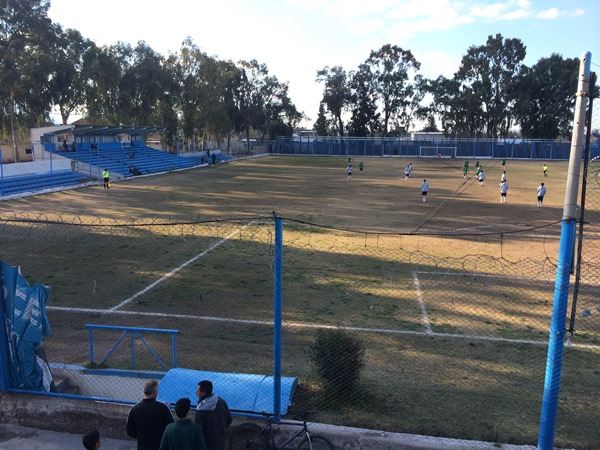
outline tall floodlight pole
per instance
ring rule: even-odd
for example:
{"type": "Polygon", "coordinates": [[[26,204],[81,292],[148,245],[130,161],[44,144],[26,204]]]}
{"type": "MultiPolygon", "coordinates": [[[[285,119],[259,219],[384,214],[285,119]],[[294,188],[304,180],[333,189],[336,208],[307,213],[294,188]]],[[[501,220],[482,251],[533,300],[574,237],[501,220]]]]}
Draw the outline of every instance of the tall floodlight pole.
{"type": "Polygon", "coordinates": [[[554,446],[554,440],[564,344],[564,339],[566,332],[566,315],[568,300],[570,274],[573,261],[573,247],[575,240],[577,202],[580,180],[580,174],[586,110],[590,75],[591,59],[591,53],[582,53],[576,96],[576,102],[567,181],[563,213],[555,286],[552,316],[550,331],[543,398],[538,441],[538,449],[543,450],[552,450],[554,446]]]}

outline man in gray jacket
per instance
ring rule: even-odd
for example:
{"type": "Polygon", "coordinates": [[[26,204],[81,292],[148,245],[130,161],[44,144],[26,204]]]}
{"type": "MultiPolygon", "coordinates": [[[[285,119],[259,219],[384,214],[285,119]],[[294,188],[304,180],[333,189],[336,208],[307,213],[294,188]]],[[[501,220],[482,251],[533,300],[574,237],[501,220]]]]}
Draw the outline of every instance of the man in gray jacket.
{"type": "Polygon", "coordinates": [[[199,425],[203,430],[207,450],[225,450],[227,435],[227,430],[233,419],[226,401],[214,394],[212,381],[204,380],[198,383],[197,394],[199,401],[195,415],[194,422],[199,425]]]}

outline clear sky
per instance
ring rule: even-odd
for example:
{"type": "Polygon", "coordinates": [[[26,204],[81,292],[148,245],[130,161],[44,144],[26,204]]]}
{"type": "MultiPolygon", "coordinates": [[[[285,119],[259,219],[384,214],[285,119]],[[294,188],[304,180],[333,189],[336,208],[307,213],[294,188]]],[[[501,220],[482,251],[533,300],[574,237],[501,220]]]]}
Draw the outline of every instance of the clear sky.
{"type": "Polygon", "coordinates": [[[586,51],[592,52],[592,70],[597,72],[600,65],[600,0],[594,0],[256,0],[219,0],[205,1],[183,0],[104,0],[100,3],[81,0],[51,0],[50,19],[68,28],[75,28],[98,45],[113,44],[121,40],[135,46],[138,41],[144,41],[156,51],[164,55],[178,51],[187,35],[207,54],[223,60],[256,60],[267,65],[270,73],[290,85],[290,96],[295,105],[309,117],[308,127],[316,119],[323,86],[315,82],[317,69],[339,65],[347,71],[354,70],[368,58],[370,51],[391,43],[411,51],[421,64],[420,73],[429,79],[442,75],[451,78],[470,46],[484,45],[488,36],[500,33],[506,38],[519,38],[527,48],[526,65],[533,65],[541,58],[557,53],[566,58],[580,57],[586,51]]]}

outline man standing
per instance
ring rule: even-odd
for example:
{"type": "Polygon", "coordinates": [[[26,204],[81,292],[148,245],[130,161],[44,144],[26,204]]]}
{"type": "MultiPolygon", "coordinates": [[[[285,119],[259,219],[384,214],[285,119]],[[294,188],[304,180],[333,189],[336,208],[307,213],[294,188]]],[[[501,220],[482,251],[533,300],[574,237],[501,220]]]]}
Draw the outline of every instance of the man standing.
{"type": "Polygon", "coordinates": [[[363,174],[364,166],[364,165],[362,161],[360,161],[359,166],[359,171],[361,175],[363,174]]]}
{"type": "Polygon", "coordinates": [[[160,445],[164,430],[169,424],[174,422],[173,417],[170,410],[166,404],[156,400],[158,392],[158,382],[154,380],[145,383],[144,388],[144,399],[140,402],[131,408],[127,419],[126,428],[128,436],[137,439],[137,450],[158,450],[160,445]]]}
{"type": "Polygon", "coordinates": [[[347,171],[347,175],[349,180],[352,179],[352,175],[353,171],[352,166],[349,164],[346,171],[347,171]]]}
{"type": "Polygon", "coordinates": [[[543,171],[544,177],[547,177],[548,175],[548,167],[546,163],[544,163],[543,167],[543,171]]]}
{"type": "Polygon", "coordinates": [[[500,183],[499,188],[500,186],[501,202],[502,203],[506,203],[506,200],[508,188],[507,180],[505,179],[500,183]]]}
{"type": "Polygon", "coordinates": [[[189,417],[189,413],[191,404],[189,398],[180,398],[175,405],[175,412],[178,419],[175,423],[169,424],[166,428],[163,434],[159,450],[206,450],[206,446],[202,429],[197,424],[193,423],[189,417]]]}
{"type": "Polygon", "coordinates": [[[102,176],[104,183],[104,189],[110,189],[110,176],[109,172],[107,168],[105,168],[102,172],[102,176]]]}
{"type": "Polygon", "coordinates": [[[232,422],[233,418],[226,402],[213,393],[213,386],[211,382],[206,379],[198,383],[197,394],[199,401],[195,415],[194,422],[199,425],[203,430],[207,450],[225,450],[227,434],[226,430],[232,422]]]}
{"type": "Polygon", "coordinates": [[[543,182],[542,182],[540,186],[537,189],[537,206],[540,207],[543,205],[543,200],[545,193],[546,195],[547,190],[543,182]]]}
{"type": "Polygon", "coordinates": [[[429,188],[429,184],[425,178],[423,181],[421,191],[422,189],[422,201],[425,202],[426,202],[426,198],[429,188]]]}

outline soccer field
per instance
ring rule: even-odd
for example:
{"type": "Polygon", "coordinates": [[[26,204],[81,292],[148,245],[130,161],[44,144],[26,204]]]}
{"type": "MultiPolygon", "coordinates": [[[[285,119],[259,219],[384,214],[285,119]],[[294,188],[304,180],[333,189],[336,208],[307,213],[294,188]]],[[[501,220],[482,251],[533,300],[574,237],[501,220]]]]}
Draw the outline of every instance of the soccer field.
{"type": "MultiPolygon", "coordinates": [[[[509,188],[506,204],[500,204],[500,160],[480,160],[487,177],[484,186],[462,175],[462,161],[450,159],[364,159],[364,174],[355,169],[351,180],[346,176],[347,158],[267,157],[115,183],[110,191],[92,187],[2,202],[2,260],[21,267],[29,282],[42,282],[53,287],[47,311],[54,334],[44,342],[50,361],[87,364],[86,323],[179,329],[178,366],[225,372],[270,373],[272,369],[273,276],[272,272],[273,212],[284,219],[284,375],[299,377],[300,384],[291,413],[299,417],[308,409],[312,420],[386,430],[521,443],[535,443],[540,406],[567,162],[550,162],[548,178],[543,177],[541,161],[508,161],[506,172],[509,188]],[[345,402],[333,404],[321,398],[321,387],[309,360],[309,347],[318,328],[342,326],[364,340],[368,359],[358,391],[345,402]],[[541,181],[549,188],[542,208],[536,207],[536,189],[541,181]],[[426,203],[421,200],[421,180],[431,183],[426,203]],[[412,178],[404,180],[404,166],[413,163],[412,178]],[[498,406],[490,411],[490,400],[498,406]]],[[[598,389],[587,375],[598,358],[598,324],[588,320],[585,339],[574,339],[566,379],[577,379],[568,395],[577,402],[564,405],[564,418],[570,426],[560,437],[566,446],[578,439],[583,448],[596,439],[582,430],[598,419],[585,395],[598,389]]],[[[128,355],[126,350],[108,360],[110,367],[127,367],[128,355]]],[[[593,308],[594,296],[583,289],[583,307],[593,308]]],[[[156,370],[151,358],[138,357],[144,368],[156,370]]],[[[168,353],[169,343],[155,340],[156,348],[168,353]]],[[[98,353],[112,345],[108,338],[98,343],[98,353]]],[[[357,170],[360,159],[351,162],[357,170]]]]}

